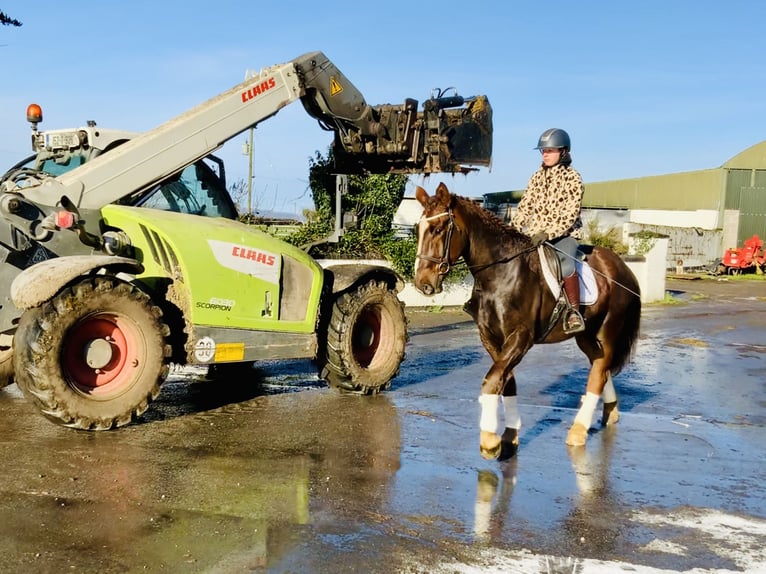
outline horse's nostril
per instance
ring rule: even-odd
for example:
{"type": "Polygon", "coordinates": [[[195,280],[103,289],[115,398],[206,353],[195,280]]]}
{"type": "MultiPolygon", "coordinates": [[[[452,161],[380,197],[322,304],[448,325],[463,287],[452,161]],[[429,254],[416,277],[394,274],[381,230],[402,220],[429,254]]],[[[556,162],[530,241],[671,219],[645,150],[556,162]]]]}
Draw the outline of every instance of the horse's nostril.
{"type": "Polygon", "coordinates": [[[431,295],[433,292],[433,287],[429,284],[425,284],[427,285],[424,285],[422,290],[425,295],[431,295]]]}

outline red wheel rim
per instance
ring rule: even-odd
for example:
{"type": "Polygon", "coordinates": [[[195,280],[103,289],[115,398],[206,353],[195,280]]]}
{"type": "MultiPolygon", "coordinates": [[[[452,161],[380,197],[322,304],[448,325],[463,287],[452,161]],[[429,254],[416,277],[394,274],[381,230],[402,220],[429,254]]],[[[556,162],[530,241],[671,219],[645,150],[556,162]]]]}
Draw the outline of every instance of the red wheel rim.
{"type": "Polygon", "coordinates": [[[365,368],[369,367],[373,361],[378,350],[381,338],[382,323],[380,311],[374,307],[367,307],[362,311],[354,328],[352,337],[353,353],[355,359],[359,365],[365,368]]]}
{"type": "Polygon", "coordinates": [[[75,324],[68,333],[62,355],[62,365],[66,376],[73,386],[85,392],[101,394],[112,393],[130,384],[133,379],[135,371],[139,364],[139,339],[135,326],[125,318],[110,314],[100,314],[87,317],[75,324]],[[99,368],[95,368],[88,364],[86,357],[87,346],[97,341],[108,341],[111,352],[108,362],[99,368]]]}

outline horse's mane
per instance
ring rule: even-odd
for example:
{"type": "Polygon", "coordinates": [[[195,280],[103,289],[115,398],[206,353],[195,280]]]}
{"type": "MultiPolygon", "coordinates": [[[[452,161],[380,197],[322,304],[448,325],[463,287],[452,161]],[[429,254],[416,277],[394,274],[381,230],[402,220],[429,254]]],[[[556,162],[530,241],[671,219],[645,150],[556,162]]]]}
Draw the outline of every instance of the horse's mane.
{"type": "Polygon", "coordinates": [[[453,194],[451,195],[454,201],[460,204],[461,208],[472,217],[479,219],[478,225],[494,236],[506,238],[517,241],[528,237],[504,221],[497,215],[483,208],[471,199],[453,194]]]}

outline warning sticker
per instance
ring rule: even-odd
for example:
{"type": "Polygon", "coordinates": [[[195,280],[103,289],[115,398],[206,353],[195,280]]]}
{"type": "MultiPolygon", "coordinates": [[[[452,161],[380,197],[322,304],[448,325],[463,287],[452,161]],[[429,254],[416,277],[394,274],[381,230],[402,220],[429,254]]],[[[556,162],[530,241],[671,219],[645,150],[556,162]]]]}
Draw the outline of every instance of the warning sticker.
{"type": "Polygon", "coordinates": [[[334,76],[330,76],[330,92],[332,96],[334,96],[343,91],[343,88],[336,78],[334,76]]]}

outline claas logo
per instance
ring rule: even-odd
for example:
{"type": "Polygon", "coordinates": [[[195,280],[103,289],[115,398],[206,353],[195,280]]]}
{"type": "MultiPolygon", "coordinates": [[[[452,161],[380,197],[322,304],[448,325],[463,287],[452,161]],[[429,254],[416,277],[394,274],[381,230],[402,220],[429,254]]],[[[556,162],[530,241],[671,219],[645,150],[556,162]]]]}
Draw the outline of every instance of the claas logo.
{"type": "Polygon", "coordinates": [[[242,102],[245,103],[272,88],[276,86],[276,81],[274,77],[271,77],[254,86],[250,88],[246,91],[241,94],[242,102]]]}

